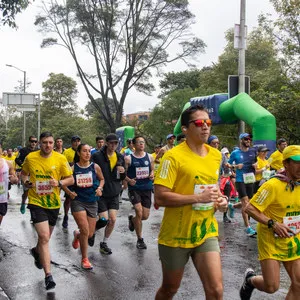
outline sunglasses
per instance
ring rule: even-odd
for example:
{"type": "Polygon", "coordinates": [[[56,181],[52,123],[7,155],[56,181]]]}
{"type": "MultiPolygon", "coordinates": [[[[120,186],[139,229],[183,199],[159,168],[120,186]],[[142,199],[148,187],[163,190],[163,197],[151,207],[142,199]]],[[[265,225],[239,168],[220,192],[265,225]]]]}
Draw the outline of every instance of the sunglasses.
{"type": "Polygon", "coordinates": [[[30,140],[30,143],[37,143],[37,140],[30,140]]]}
{"type": "Polygon", "coordinates": [[[190,120],[189,123],[195,123],[193,124],[197,127],[203,127],[205,123],[209,128],[212,124],[212,120],[210,119],[198,119],[196,120],[190,120]]]}
{"type": "Polygon", "coordinates": [[[247,141],[251,141],[251,138],[245,138],[242,140],[247,141]]]}

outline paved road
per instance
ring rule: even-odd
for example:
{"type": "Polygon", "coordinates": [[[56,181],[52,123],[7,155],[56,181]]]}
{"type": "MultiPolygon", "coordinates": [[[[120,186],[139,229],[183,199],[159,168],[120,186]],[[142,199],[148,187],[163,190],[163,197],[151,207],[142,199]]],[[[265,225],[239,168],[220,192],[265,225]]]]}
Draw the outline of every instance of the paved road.
{"type": "MultiPolygon", "coordinates": [[[[103,237],[103,231],[98,232],[94,248],[89,248],[89,256],[94,267],[94,271],[85,271],[80,268],[80,252],[71,248],[72,232],[77,227],[70,214],[69,230],[63,230],[61,225],[62,221],[61,215],[50,243],[52,266],[52,272],[57,285],[55,289],[48,292],[44,289],[44,276],[42,271],[35,268],[28,250],[36,244],[36,234],[30,222],[29,210],[24,216],[19,213],[21,190],[13,185],[8,212],[3,221],[0,231],[0,299],[20,299],[24,300],[49,299],[63,300],[74,299],[89,299],[138,300],[154,299],[155,293],[161,282],[161,270],[157,248],[157,239],[160,223],[163,213],[163,208],[156,210],[152,207],[150,219],[144,223],[143,231],[145,240],[148,246],[148,250],[138,250],[135,245],[136,238],[134,233],[129,232],[127,225],[127,217],[132,211],[130,203],[126,200],[121,203],[116,228],[111,237],[109,244],[113,251],[113,255],[105,256],[99,253],[99,244],[103,237]]],[[[252,267],[259,273],[259,265],[257,257],[256,239],[246,237],[243,231],[241,214],[237,211],[234,223],[226,224],[219,222],[221,251],[223,268],[224,288],[224,300],[230,300],[239,299],[238,292],[244,272],[247,267],[252,267]]],[[[186,267],[184,278],[177,294],[173,299],[205,299],[202,286],[190,261],[186,267]]],[[[264,294],[254,291],[252,299],[261,300],[285,299],[289,282],[286,272],[282,269],[281,289],[273,295],[264,294]]],[[[222,219],[221,213],[217,213],[218,220],[222,219]]]]}

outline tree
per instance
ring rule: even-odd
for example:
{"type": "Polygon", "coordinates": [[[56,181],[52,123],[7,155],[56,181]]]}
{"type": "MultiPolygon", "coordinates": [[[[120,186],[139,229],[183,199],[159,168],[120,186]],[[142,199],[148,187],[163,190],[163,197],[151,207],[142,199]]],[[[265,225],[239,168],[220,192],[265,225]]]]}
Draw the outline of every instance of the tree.
{"type": "Polygon", "coordinates": [[[279,16],[276,20],[271,20],[265,15],[261,15],[259,19],[260,24],[270,36],[274,39],[274,43],[277,44],[277,47],[281,55],[282,64],[286,71],[288,76],[299,81],[300,75],[299,59],[300,59],[300,0],[270,0],[279,16]]]}
{"type": "Polygon", "coordinates": [[[44,110],[51,111],[54,115],[56,110],[65,110],[69,112],[73,112],[76,111],[77,107],[75,100],[78,92],[77,89],[77,85],[76,81],[69,77],[61,73],[59,74],[50,73],[48,80],[42,83],[42,87],[44,88],[44,92],[42,93],[43,101],[42,105],[44,110]]]}
{"type": "Polygon", "coordinates": [[[15,20],[15,16],[22,11],[26,9],[29,4],[29,0],[0,0],[0,11],[2,12],[2,16],[0,17],[0,21],[3,25],[7,25],[14,28],[18,26],[16,25],[15,20]]]}
{"type": "Polygon", "coordinates": [[[158,74],[169,63],[180,60],[188,63],[188,59],[194,57],[203,51],[205,46],[203,41],[193,36],[189,31],[190,26],[194,21],[194,16],[188,9],[188,0],[117,0],[113,1],[79,0],[69,0],[63,6],[54,0],[48,7],[44,2],[44,12],[36,18],[35,23],[43,33],[55,34],[43,40],[42,47],[54,45],[62,45],[69,51],[75,63],[80,78],[90,100],[113,132],[121,123],[124,102],[130,90],[134,87],[139,91],[149,94],[155,89],[150,80],[155,70],[158,74]],[[88,67],[93,67],[92,72],[83,68],[88,64],[81,62],[77,44],[85,46],[92,57],[88,67]],[[176,45],[182,48],[176,54],[170,55],[167,50],[176,45]],[[103,99],[104,109],[95,101],[96,97],[103,99]],[[109,104],[111,98],[116,114],[112,113],[109,104]],[[92,96],[97,93],[97,97],[92,96]]]}

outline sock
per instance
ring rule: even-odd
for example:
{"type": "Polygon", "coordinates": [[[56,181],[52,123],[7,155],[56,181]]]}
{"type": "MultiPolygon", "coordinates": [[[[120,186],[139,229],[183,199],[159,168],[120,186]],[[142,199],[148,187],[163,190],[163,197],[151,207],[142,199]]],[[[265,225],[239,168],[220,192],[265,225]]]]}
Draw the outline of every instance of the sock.
{"type": "Polygon", "coordinates": [[[107,243],[107,242],[109,238],[105,237],[103,238],[103,242],[107,243]]]}

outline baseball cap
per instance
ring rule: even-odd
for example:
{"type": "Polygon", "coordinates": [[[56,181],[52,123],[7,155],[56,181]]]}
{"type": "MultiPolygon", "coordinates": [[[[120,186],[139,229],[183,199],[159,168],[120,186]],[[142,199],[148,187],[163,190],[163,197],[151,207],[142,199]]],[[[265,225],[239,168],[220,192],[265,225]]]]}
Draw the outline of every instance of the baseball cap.
{"type": "Polygon", "coordinates": [[[261,147],[258,147],[257,151],[260,152],[265,152],[270,151],[267,147],[263,146],[259,146],[261,147]]]}
{"type": "Polygon", "coordinates": [[[221,149],[221,153],[225,154],[229,153],[229,152],[228,148],[225,147],[221,149]]]}
{"type": "Polygon", "coordinates": [[[300,146],[298,145],[290,145],[285,148],[282,153],[283,155],[283,160],[285,160],[289,158],[295,161],[300,161],[300,146]]]}
{"type": "Polygon", "coordinates": [[[106,142],[117,141],[118,143],[118,138],[116,134],[112,133],[110,135],[109,133],[106,137],[106,142]]]}
{"type": "Polygon", "coordinates": [[[77,140],[81,140],[81,139],[78,135],[74,135],[73,137],[72,135],[71,142],[73,142],[77,140]]]}
{"type": "Polygon", "coordinates": [[[208,139],[207,143],[210,144],[214,139],[218,139],[218,137],[214,135],[211,135],[208,139]]]}
{"type": "Polygon", "coordinates": [[[248,133],[243,133],[239,135],[239,139],[247,138],[248,137],[252,138],[252,135],[248,133]]]}
{"type": "Polygon", "coordinates": [[[175,138],[176,136],[173,134],[168,134],[166,138],[167,140],[173,137],[175,138]]]}

